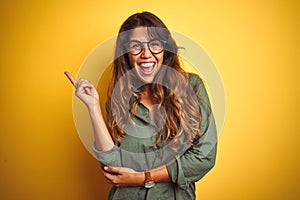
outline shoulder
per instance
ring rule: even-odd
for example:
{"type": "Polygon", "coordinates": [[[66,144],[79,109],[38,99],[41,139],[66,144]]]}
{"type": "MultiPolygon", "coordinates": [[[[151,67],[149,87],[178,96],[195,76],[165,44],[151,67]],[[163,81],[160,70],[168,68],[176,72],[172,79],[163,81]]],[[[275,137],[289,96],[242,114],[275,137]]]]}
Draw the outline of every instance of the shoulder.
{"type": "Polygon", "coordinates": [[[207,90],[204,82],[198,74],[192,73],[188,73],[188,77],[190,86],[193,88],[197,95],[198,95],[208,103],[210,104],[210,100],[209,99],[207,90]]]}
{"type": "Polygon", "coordinates": [[[188,75],[188,79],[189,83],[193,88],[198,87],[203,87],[204,85],[203,81],[198,74],[194,73],[187,73],[188,75]]]}

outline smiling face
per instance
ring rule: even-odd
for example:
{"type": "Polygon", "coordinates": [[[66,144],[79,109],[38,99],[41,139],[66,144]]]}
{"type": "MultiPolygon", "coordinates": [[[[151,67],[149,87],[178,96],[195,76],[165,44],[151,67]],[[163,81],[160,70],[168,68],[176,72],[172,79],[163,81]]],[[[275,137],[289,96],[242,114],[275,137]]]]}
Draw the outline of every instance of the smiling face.
{"type": "MultiPolygon", "coordinates": [[[[128,53],[129,61],[132,68],[134,68],[139,78],[145,83],[151,83],[153,80],[155,76],[160,69],[163,61],[164,51],[162,51],[159,53],[155,54],[150,51],[146,43],[150,41],[155,38],[150,38],[147,31],[147,27],[138,27],[133,30],[129,39],[131,41],[140,41],[145,46],[139,54],[135,55],[128,53]]],[[[156,44],[154,42],[154,49],[156,44]]]]}

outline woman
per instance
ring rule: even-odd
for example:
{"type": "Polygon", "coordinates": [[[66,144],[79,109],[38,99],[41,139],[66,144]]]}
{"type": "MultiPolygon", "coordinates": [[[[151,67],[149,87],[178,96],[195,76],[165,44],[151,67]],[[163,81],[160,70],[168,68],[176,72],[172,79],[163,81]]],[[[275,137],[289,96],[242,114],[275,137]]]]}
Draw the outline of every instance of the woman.
{"type": "Polygon", "coordinates": [[[181,67],[177,53],[178,48],[168,29],[158,17],[147,11],[130,16],[121,26],[116,43],[115,57],[112,76],[108,92],[108,100],[106,104],[107,120],[104,121],[100,107],[98,94],[94,86],[86,79],[76,80],[70,73],[64,72],[76,88],[76,96],[84,102],[88,109],[93,126],[95,142],[93,148],[102,166],[101,171],[109,184],[113,185],[108,199],[195,199],[195,182],[199,180],[214,166],[216,154],[216,130],[213,115],[212,117],[208,96],[202,81],[197,75],[185,72],[181,67]]]}

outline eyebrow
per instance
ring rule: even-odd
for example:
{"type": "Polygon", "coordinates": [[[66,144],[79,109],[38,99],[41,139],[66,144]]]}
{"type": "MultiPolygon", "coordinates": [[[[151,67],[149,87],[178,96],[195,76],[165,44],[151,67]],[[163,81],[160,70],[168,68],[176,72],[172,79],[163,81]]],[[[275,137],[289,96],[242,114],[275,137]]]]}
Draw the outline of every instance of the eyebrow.
{"type": "Polygon", "coordinates": [[[152,40],[153,40],[153,39],[146,41],[142,41],[134,39],[133,40],[129,40],[129,42],[134,42],[132,41],[136,42],[140,42],[143,43],[148,42],[152,40]]]}
{"type": "Polygon", "coordinates": [[[129,42],[135,41],[138,42],[144,43],[152,41],[157,40],[164,42],[165,42],[165,41],[158,38],[153,38],[147,41],[142,41],[135,39],[129,40],[129,42]]]}

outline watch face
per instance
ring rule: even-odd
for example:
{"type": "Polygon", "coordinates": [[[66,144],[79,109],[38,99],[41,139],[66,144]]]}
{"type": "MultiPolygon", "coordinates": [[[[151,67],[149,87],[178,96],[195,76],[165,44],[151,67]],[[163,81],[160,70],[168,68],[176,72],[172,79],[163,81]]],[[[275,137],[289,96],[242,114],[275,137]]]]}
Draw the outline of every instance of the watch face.
{"type": "Polygon", "coordinates": [[[151,188],[156,184],[152,181],[149,181],[145,183],[145,188],[151,188]]]}

